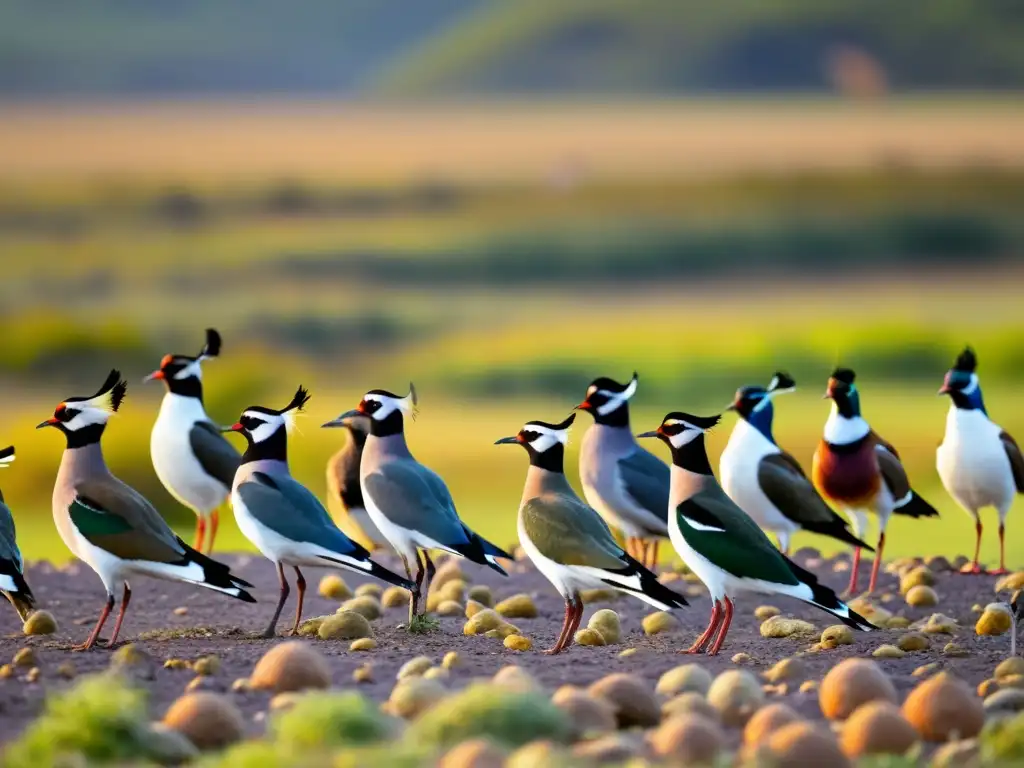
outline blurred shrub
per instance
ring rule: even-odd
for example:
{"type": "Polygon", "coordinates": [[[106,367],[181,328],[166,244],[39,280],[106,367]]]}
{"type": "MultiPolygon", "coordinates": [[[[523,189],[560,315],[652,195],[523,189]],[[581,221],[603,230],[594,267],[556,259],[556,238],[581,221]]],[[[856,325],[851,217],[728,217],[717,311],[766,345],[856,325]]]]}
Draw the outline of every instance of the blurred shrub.
{"type": "Polygon", "coordinates": [[[291,751],[371,744],[387,737],[392,730],[391,725],[379,709],[357,692],[344,693],[313,693],[302,696],[295,705],[280,715],[275,716],[271,724],[272,737],[282,749],[291,751]]]}
{"type": "Polygon", "coordinates": [[[346,316],[307,316],[287,317],[262,315],[249,320],[247,332],[272,346],[278,346],[297,352],[319,356],[330,354],[350,354],[359,350],[371,350],[378,351],[401,342],[409,342],[430,329],[424,325],[384,311],[372,311],[346,316]]]}
{"type": "Polygon", "coordinates": [[[1024,763],[1024,714],[1019,714],[1013,717],[994,719],[987,723],[980,737],[982,759],[984,765],[1019,765],[1024,763]]]}

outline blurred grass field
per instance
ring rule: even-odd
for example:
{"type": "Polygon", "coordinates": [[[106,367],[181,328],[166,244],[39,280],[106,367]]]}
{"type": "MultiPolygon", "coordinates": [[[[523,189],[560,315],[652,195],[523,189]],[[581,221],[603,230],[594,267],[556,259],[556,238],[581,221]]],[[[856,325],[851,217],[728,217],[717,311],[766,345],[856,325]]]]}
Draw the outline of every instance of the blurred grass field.
{"type": "MultiPolygon", "coordinates": [[[[423,408],[408,437],[416,456],[446,477],[465,520],[500,543],[511,542],[527,457],[491,444],[532,418],[559,419],[579,400],[592,377],[641,375],[633,427],[647,429],[670,409],[717,413],[741,384],[766,382],[777,367],[794,373],[801,392],[779,402],[776,436],[807,466],[829,409],[819,396],[831,368],[839,362],[859,370],[866,417],[900,449],[917,488],[943,512],[941,521],[893,521],[886,554],[958,554],[971,546],[973,526],[940,487],[933,463],[949,403],[935,395],[945,369],[965,342],[976,346],[989,412],[1008,430],[1024,440],[1024,317],[1021,312],[1024,182],[1019,127],[1024,111],[1001,101],[945,103],[922,100],[860,108],[832,103],[656,104],[520,108],[322,109],[300,105],[254,108],[201,105],[108,108],[26,107],[0,126],[0,250],[5,276],[0,288],[0,444],[15,443],[19,460],[0,477],[27,558],[67,558],[51,522],[49,496],[63,442],[57,434],[32,430],[64,397],[92,392],[111,366],[121,367],[130,383],[128,402],[108,430],[105,447],[112,470],[144,492],[188,539],[194,519],[161,489],[149,464],[149,434],[162,390],[139,383],[166,352],[196,353],[207,325],[224,333],[225,356],[206,365],[207,409],[222,424],[251,404],[284,405],[299,382],[311,388],[314,400],[290,448],[294,473],[322,496],[325,464],[342,435],[317,428],[375,386],[399,391],[415,380],[423,408]]],[[[1008,544],[1011,562],[1024,565],[1024,542],[1010,516],[1008,544]]],[[[590,419],[581,415],[570,444],[569,476],[576,483],[576,446],[590,419]]],[[[732,426],[729,416],[711,438],[714,461],[732,426]]],[[[220,547],[248,548],[229,520],[220,547]]],[[[997,549],[994,524],[982,554],[991,562],[997,549]]],[[[834,550],[827,540],[802,536],[796,542],[834,550]]]]}

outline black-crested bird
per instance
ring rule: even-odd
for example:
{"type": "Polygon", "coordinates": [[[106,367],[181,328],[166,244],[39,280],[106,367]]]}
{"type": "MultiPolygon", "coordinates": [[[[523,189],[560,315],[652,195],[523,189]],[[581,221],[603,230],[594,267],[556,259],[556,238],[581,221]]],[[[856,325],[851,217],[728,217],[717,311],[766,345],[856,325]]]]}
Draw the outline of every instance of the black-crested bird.
{"type": "Polygon", "coordinates": [[[707,647],[709,656],[718,654],[731,624],[734,611],[732,596],[740,592],[789,596],[818,607],[858,630],[872,630],[873,626],[839,599],[831,589],[819,583],[816,576],[791,561],[776,548],[757,524],[727,496],[715,479],[706,451],[705,433],[719,422],[720,416],[702,417],[674,411],[665,417],[657,430],[640,434],[641,438],[659,438],[669,446],[672,457],[669,530],[671,542],[681,558],[709,589],[712,601],[711,619],[706,630],[686,652],[699,653],[707,647]]]}
{"type": "Polygon", "coordinates": [[[1005,520],[1017,493],[1024,493],[1024,457],[1014,438],[990,419],[985,406],[977,373],[977,357],[968,346],[957,358],[952,368],[947,372],[939,394],[949,396],[952,402],[947,416],[945,435],[937,451],[937,469],[946,491],[975,519],[976,543],[973,562],[962,570],[967,573],[984,573],[979,561],[983,527],[979,510],[991,506],[997,510],[999,523],[1000,561],[999,569],[991,573],[1003,574],[1007,572],[1005,564],[1005,520]]]}
{"type": "MultiPolygon", "coordinates": [[[[27,618],[29,612],[35,603],[33,594],[24,576],[24,563],[17,543],[15,523],[11,512],[5,503],[2,492],[0,492],[0,591],[11,603],[23,621],[27,618]]],[[[15,460],[14,446],[0,449],[0,468],[5,468],[15,460]]]]}
{"type": "Polygon", "coordinates": [[[136,575],[199,585],[247,602],[256,602],[244,588],[252,585],[231,573],[228,566],[213,560],[186,545],[167,525],[155,508],[143,496],[110,473],[101,451],[101,440],[108,421],[119,409],[128,387],[114,369],[97,393],[89,397],[72,397],[59,404],[52,417],[40,423],[36,428],[53,427],[64,434],[66,442],[53,493],[53,512],[57,529],[66,546],[98,574],[106,591],[106,601],[94,629],[79,651],[93,648],[115,603],[115,589],[123,583],[123,594],[120,609],[108,647],[116,643],[131,596],[129,579],[136,575]]]}
{"type": "Polygon", "coordinates": [[[605,377],[594,380],[588,387],[585,398],[576,408],[591,414],[596,422],[584,435],[579,456],[579,473],[586,500],[612,528],[621,531],[626,540],[626,550],[651,569],[657,565],[659,542],[668,536],[666,517],[669,485],[669,470],[666,464],[637,443],[630,428],[628,403],[637,390],[638,376],[635,371],[630,381],[624,385],[605,377]]]}
{"type": "Polygon", "coordinates": [[[795,391],[795,381],[784,372],[776,372],[768,387],[747,386],[737,390],[733,403],[726,408],[737,413],[739,418],[721,455],[719,465],[722,488],[760,526],[778,537],[780,549],[788,555],[791,534],[801,530],[806,530],[873,551],[870,547],[850,533],[845,522],[820,496],[796,459],[777,445],[773,432],[774,397],[795,391]]]}
{"type": "Polygon", "coordinates": [[[416,392],[411,385],[409,394],[403,398],[384,390],[371,390],[365,394],[356,408],[323,425],[328,428],[337,426],[345,419],[361,415],[370,417],[370,434],[363,449],[360,466],[361,489],[365,506],[377,528],[399,555],[409,578],[413,578],[412,569],[416,565],[415,583],[410,602],[410,620],[417,614],[420,596],[427,593],[435,568],[428,551],[441,550],[490,567],[503,575],[507,575],[497,559],[511,559],[510,555],[475,533],[459,518],[454,501],[442,478],[414,458],[407,445],[404,433],[404,417],[413,415],[416,404],[416,392]]]}
{"type": "Polygon", "coordinates": [[[316,566],[348,569],[406,588],[413,587],[410,582],[371,560],[366,549],[350,539],[334,524],[325,508],[312,492],[292,478],[288,464],[287,450],[288,432],[309,398],[308,392],[300,386],[287,406],[281,409],[252,406],[246,409],[235,424],[227,429],[244,435],[248,445],[234,479],[232,493],[232,504],[239,529],[277,568],[280,586],[279,602],[264,635],[270,638],[275,635],[277,621],[291,591],[283,569],[290,565],[295,571],[298,597],[292,634],[297,632],[301,620],[306,584],[299,566],[316,566]]]}
{"type": "Polygon", "coordinates": [[[194,548],[204,552],[204,538],[209,524],[207,553],[212,552],[219,524],[219,510],[229,496],[233,477],[240,461],[240,454],[222,436],[219,429],[206,414],[203,401],[202,361],[218,357],[222,340],[216,330],[207,328],[205,345],[197,356],[167,355],[161,361],[160,368],[146,377],[145,381],[162,380],[167,389],[151,434],[151,459],[158,478],[173,497],[198,515],[194,548]]]}
{"type": "Polygon", "coordinates": [[[342,428],[349,434],[344,446],[329,459],[326,470],[328,493],[328,508],[341,530],[372,552],[378,549],[387,549],[389,545],[386,538],[379,531],[367,512],[363,500],[359,474],[362,452],[370,427],[370,418],[365,416],[354,416],[340,420],[335,426],[342,428]]]}
{"type": "Polygon", "coordinates": [[[571,642],[584,612],[580,591],[595,588],[613,588],[638,598],[662,610],[670,610],[687,604],[685,598],[660,583],[656,575],[618,545],[604,520],[577,496],[564,475],[564,449],[575,413],[558,425],[537,421],[527,422],[515,436],[499,439],[496,444],[523,445],[529,456],[530,464],[518,513],[517,527],[521,546],[540,571],[565,599],[565,617],[558,641],[545,653],[558,653],[571,642]]]}
{"type": "MultiPolygon", "coordinates": [[[[886,528],[892,513],[916,518],[937,516],[938,512],[912,489],[896,449],[874,432],[861,414],[859,394],[853,370],[840,367],[832,374],[824,397],[833,400],[830,415],[824,427],[824,434],[814,454],[812,473],[815,485],[825,498],[845,511],[851,519],[855,536],[864,538],[867,521],[866,512],[872,512],[878,517],[879,535],[867,594],[874,591],[884,549],[886,528]]],[[[855,548],[848,594],[856,593],[861,548],[855,548]]]]}

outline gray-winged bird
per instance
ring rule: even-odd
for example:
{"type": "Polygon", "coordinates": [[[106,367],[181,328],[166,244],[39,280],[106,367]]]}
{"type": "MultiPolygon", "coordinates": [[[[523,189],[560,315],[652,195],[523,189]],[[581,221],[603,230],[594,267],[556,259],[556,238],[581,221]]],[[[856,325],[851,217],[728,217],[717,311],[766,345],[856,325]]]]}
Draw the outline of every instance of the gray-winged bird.
{"type": "MultiPolygon", "coordinates": [[[[17,611],[22,620],[26,619],[35,602],[32,592],[24,577],[24,563],[16,539],[15,524],[10,510],[5,503],[2,492],[0,492],[0,592],[5,595],[17,611]]],[[[13,462],[16,456],[12,446],[0,450],[0,468],[4,468],[13,462]]]]}

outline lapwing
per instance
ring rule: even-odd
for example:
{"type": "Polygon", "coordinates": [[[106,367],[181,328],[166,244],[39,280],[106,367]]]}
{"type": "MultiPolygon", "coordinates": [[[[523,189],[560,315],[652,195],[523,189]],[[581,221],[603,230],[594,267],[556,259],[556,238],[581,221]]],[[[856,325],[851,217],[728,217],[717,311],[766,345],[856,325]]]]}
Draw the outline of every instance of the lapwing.
{"type": "Polygon", "coordinates": [[[216,330],[207,328],[205,345],[198,356],[168,355],[163,358],[159,369],[146,377],[145,381],[160,380],[165,383],[167,390],[151,434],[151,457],[156,474],[169,493],[182,504],[193,510],[197,516],[195,548],[202,551],[209,520],[209,537],[205,551],[212,552],[219,524],[219,509],[228,498],[233,478],[240,461],[240,454],[223,437],[204,409],[201,365],[204,360],[218,357],[222,340],[216,330]]]}
{"type": "Polygon", "coordinates": [[[510,555],[473,532],[460,519],[448,488],[441,477],[415,459],[407,446],[404,433],[404,418],[414,416],[417,399],[413,385],[404,398],[379,388],[367,392],[356,407],[322,426],[337,427],[345,419],[361,415],[370,417],[370,433],[364,446],[360,464],[360,481],[365,508],[378,529],[401,557],[407,576],[412,579],[412,563],[416,566],[415,583],[410,602],[410,620],[417,614],[420,596],[427,594],[435,569],[428,550],[441,550],[490,567],[503,575],[508,575],[496,559],[511,559],[510,555]]]}
{"type": "Polygon", "coordinates": [[[778,550],[761,529],[724,491],[716,480],[706,452],[705,433],[719,423],[720,416],[703,417],[673,411],[665,417],[657,430],[637,435],[642,438],[659,438],[669,446],[672,455],[669,534],[672,544],[684,562],[709,589],[712,602],[711,618],[707,629],[685,653],[699,653],[707,647],[707,655],[717,655],[724,641],[734,614],[733,596],[741,592],[790,596],[820,608],[855,629],[867,631],[875,628],[839,599],[831,589],[819,583],[816,576],[797,565],[778,550]]]}
{"type": "MultiPolygon", "coordinates": [[[[0,590],[12,604],[23,621],[27,618],[29,612],[36,602],[24,575],[24,563],[16,539],[16,527],[11,512],[5,503],[2,492],[0,492],[0,590]]],[[[0,468],[6,467],[15,460],[14,446],[0,449],[0,468]]]]}
{"type": "Polygon", "coordinates": [[[67,547],[97,573],[104,585],[107,597],[98,621],[87,641],[75,649],[88,650],[94,646],[115,602],[115,589],[123,582],[123,594],[120,609],[108,647],[115,646],[131,596],[129,579],[137,575],[195,584],[250,603],[256,602],[244,588],[252,586],[231,573],[228,566],[211,559],[185,544],[169,527],[154,507],[143,496],[110,473],[101,451],[101,439],[108,421],[118,410],[125,396],[127,385],[114,369],[97,393],[89,397],[68,398],[57,406],[52,417],[40,423],[36,428],[53,427],[65,434],[66,442],[53,493],[53,513],[58,532],[67,547]]]}
{"type": "Polygon", "coordinates": [[[832,537],[840,541],[873,551],[871,547],[851,534],[846,523],[820,496],[796,459],[779,447],[773,434],[773,400],[776,396],[796,391],[795,381],[784,372],[776,372],[767,388],[748,386],[737,390],[733,403],[726,408],[736,412],[740,416],[720,457],[719,469],[723,489],[758,525],[777,536],[780,549],[788,555],[791,535],[801,529],[832,537]]]}
{"type": "Polygon", "coordinates": [[[344,428],[348,434],[346,445],[329,459],[326,471],[328,494],[328,508],[340,528],[348,536],[372,552],[378,549],[386,549],[389,545],[369,516],[364,506],[360,482],[359,469],[363,447],[369,434],[370,418],[365,416],[354,416],[342,420],[337,426],[344,428]]]}
{"type": "Polygon", "coordinates": [[[588,387],[585,399],[575,408],[592,414],[595,423],[583,436],[579,458],[579,473],[586,500],[612,528],[621,531],[625,538],[627,551],[651,569],[657,565],[659,542],[668,536],[667,509],[670,474],[668,466],[637,443],[630,428],[628,403],[637,390],[638,376],[635,372],[628,384],[622,385],[607,377],[595,379],[588,387]]]}
{"type": "Polygon", "coordinates": [[[621,547],[615,540],[608,525],[597,512],[576,495],[564,474],[564,450],[575,414],[558,424],[535,421],[527,422],[516,435],[499,439],[495,444],[519,444],[527,450],[530,463],[517,518],[518,536],[523,549],[538,569],[565,599],[565,617],[558,641],[544,653],[557,654],[572,641],[585,608],[580,592],[584,590],[613,588],[634,596],[662,610],[671,610],[688,604],[684,598],[659,582],[656,575],[621,547]]]}
{"type": "Polygon", "coordinates": [[[283,568],[290,565],[295,571],[298,598],[292,634],[297,632],[301,620],[306,583],[299,566],[315,566],[345,569],[372,576],[394,585],[411,588],[411,583],[369,559],[369,552],[357,542],[351,540],[334,524],[325,508],[312,492],[291,477],[287,455],[287,436],[297,413],[301,412],[310,396],[301,385],[286,408],[278,410],[257,406],[246,408],[237,423],[226,429],[243,434],[248,445],[234,479],[232,490],[232,504],[237,524],[243,533],[277,568],[280,586],[279,602],[265,633],[266,637],[274,637],[278,619],[291,590],[283,568]]]}
{"type": "Polygon", "coordinates": [[[937,469],[946,491],[975,519],[976,543],[973,562],[962,570],[967,573],[984,573],[979,561],[982,532],[980,509],[991,506],[997,510],[999,519],[1000,568],[992,573],[1005,574],[1005,520],[1017,493],[1024,493],[1024,457],[1019,446],[1009,434],[990,419],[985,406],[977,373],[977,357],[969,346],[958,356],[953,367],[947,373],[938,394],[950,396],[952,402],[947,417],[944,439],[937,452],[937,469]]]}
{"type": "MultiPolygon", "coordinates": [[[[873,512],[878,518],[879,534],[867,595],[874,591],[884,549],[886,528],[892,513],[916,518],[937,516],[938,512],[912,489],[896,449],[874,432],[861,414],[859,392],[854,382],[856,373],[847,368],[837,368],[831,376],[824,397],[833,400],[830,415],[824,427],[824,435],[815,452],[812,467],[813,481],[823,497],[846,512],[852,522],[854,534],[863,540],[867,523],[866,512],[873,512]]],[[[856,594],[861,549],[855,547],[848,594],[856,594]]]]}

